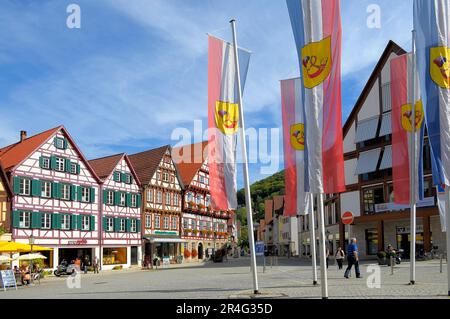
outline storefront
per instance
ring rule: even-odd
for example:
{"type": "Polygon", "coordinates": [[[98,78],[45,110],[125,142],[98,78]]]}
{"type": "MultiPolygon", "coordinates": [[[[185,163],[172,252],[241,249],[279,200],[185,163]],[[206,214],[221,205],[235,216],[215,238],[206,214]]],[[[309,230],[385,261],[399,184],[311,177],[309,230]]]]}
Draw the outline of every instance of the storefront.
{"type": "MultiPolygon", "coordinates": [[[[401,249],[404,251],[403,256],[408,259],[410,258],[410,242],[411,238],[410,233],[410,229],[409,225],[404,227],[396,227],[396,233],[397,249],[401,249]]],[[[424,249],[424,233],[422,225],[417,225],[416,232],[416,251],[419,255],[424,249]]],[[[431,245],[432,243],[432,236],[431,238],[431,245]]]]}
{"type": "Polygon", "coordinates": [[[125,265],[128,263],[127,252],[127,247],[104,247],[103,250],[103,266],[110,266],[125,265]]]}
{"type": "Polygon", "coordinates": [[[188,241],[177,238],[161,238],[154,237],[150,238],[145,238],[145,262],[152,262],[157,256],[162,262],[164,259],[168,259],[170,263],[175,263],[179,262],[183,260],[182,244],[188,241]]]}
{"type": "Polygon", "coordinates": [[[64,260],[70,263],[74,262],[76,259],[80,259],[82,262],[87,257],[90,262],[92,262],[94,255],[94,248],[76,247],[78,248],[59,248],[58,251],[58,264],[59,264],[64,260]]]}

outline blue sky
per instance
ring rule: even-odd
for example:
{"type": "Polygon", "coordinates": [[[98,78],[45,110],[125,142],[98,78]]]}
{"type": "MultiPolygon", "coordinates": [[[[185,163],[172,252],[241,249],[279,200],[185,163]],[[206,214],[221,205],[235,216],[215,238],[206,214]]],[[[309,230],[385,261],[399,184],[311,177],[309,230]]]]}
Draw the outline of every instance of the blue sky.
{"type": "MultiPolygon", "coordinates": [[[[171,133],[177,126],[193,130],[193,121],[197,119],[206,121],[207,95],[207,32],[231,41],[230,18],[236,18],[240,45],[251,50],[252,54],[244,95],[246,126],[257,128],[276,128],[281,126],[279,80],[298,76],[298,62],[285,0],[183,0],[81,0],[17,1],[3,0],[0,15],[0,147],[18,140],[20,130],[27,130],[30,135],[61,124],[66,126],[86,156],[92,158],[122,152],[131,153],[176,142],[171,139],[171,133]],[[71,2],[81,6],[81,29],[68,29],[66,8],[71,2]]],[[[412,13],[412,0],[342,0],[343,45],[342,78],[343,116],[345,121],[379,57],[390,38],[409,51],[411,45],[412,13]],[[365,23],[369,14],[365,11],[371,3],[381,7],[381,29],[369,29],[365,23]]],[[[266,176],[261,173],[259,164],[251,164],[250,175],[252,182],[266,176]]],[[[281,148],[277,158],[282,159],[281,148]]]]}

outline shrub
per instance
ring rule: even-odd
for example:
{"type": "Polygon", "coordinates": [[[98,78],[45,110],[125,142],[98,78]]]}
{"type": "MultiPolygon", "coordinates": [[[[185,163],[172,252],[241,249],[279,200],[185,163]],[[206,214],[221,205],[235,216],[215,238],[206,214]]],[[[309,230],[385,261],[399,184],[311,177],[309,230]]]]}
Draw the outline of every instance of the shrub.
{"type": "Polygon", "coordinates": [[[197,257],[198,255],[198,253],[196,249],[193,249],[192,252],[192,254],[191,254],[193,258],[197,257]]]}
{"type": "Polygon", "coordinates": [[[189,258],[191,256],[191,252],[189,250],[185,249],[184,252],[184,256],[185,258],[189,258]]]}
{"type": "Polygon", "coordinates": [[[380,251],[377,253],[377,257],[382,259],[383,258],[387,257],[386,256],[386,252],[382,251],[380,251]]]}

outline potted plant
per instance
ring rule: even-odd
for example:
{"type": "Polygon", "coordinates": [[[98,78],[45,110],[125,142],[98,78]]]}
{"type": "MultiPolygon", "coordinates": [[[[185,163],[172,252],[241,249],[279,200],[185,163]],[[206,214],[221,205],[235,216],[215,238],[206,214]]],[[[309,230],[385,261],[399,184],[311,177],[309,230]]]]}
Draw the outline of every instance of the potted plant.
{"type": "Polygon", "coordinates": [[[197,250],[196,249],[192,249],[192,253],[191,254],[192,258],[196,258],[198,255],[197,250]]]}
{"type": "Polygon", "coordinates": [[[192,229],[188,228],[186,229],[184,229],[184,231],[185,235],[186,235],[192,232],[192,229]]]}
{"type": "Polygon", "coordinates": [[[212,230],[208,230],[207,233],[209,236],[213,235],[214,233],[214,231],[212,230]]]}
{"type": "Polygon", "coordinates": [[[192,232],[193,232],[195,236],[196,235],[200,232],[199,231],[198,229],[194,229],[192,232]]]}
{"type": "Polygon", "coordinates": [[[191,252],[189,250],[185,249],[184,252],[184,256],[186,259],[190,257],[191,256],[191,252]]]}
{"type": "Polygon", "coordinates": [[[383,251],[379,251],[377,254],[378,260],[378,264],[381,265],[386,265],[386,252],[383,251]]]}

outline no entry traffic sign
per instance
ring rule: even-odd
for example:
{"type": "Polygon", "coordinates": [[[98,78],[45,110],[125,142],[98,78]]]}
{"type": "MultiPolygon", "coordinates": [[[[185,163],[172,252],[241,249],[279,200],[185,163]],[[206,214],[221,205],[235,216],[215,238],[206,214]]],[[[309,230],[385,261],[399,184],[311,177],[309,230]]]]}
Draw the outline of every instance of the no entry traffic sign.
{"type": "Polygon", "coordinates": [[[348,225],[352,224],[354,220],[354,217],[352,213],[353,212],[347,211],[342,215],[341,220],[344,225],[348,225]]]}

